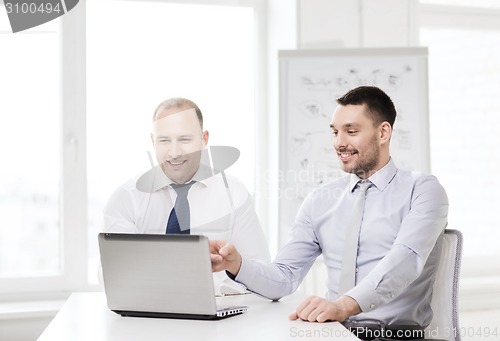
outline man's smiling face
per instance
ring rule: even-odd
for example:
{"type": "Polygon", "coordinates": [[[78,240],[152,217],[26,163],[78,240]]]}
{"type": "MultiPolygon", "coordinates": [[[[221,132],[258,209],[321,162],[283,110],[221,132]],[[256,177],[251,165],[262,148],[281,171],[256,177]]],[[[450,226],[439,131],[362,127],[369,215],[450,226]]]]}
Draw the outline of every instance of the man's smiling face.
{"type": "Polygon", "coordinates": [[[379,139],[380,132],[379,127],[375,125],[374,121],[365,113],[366,105],[349,105],[345,106],[339,105],[334,112],[330,126],[333,134],[333,147],[337,153],[341,167],[345,172],[357,174],[360,178],[367,178],[373,171],[381,168],[386,163],[381,158],[381,145],[379,139]]]}
{"type": "Polygon", "coordinates": [[[173,181],[180,184],[190,181],[200,166],[201,150],[205,148],[208,141],[208,131],[202,132],[201,126],[195,111],[195,109],[185,106],[180,108],[170,108],[161,110],[157,114],[157,118],[153,124],[153,132],[151,136],[153,143],[157,160],[164,173],[173,181]]]}

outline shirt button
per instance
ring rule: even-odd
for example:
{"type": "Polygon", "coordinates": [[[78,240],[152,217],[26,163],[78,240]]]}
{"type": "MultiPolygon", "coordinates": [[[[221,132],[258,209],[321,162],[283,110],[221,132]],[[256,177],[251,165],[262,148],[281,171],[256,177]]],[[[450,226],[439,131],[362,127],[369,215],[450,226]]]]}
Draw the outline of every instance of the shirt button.
{"type": "Polygon", "coordinates": [[[355,272],[358,273],[359,269],[357,268],[356,267],[355,272]]]}
{"type": "Polygon", "coordinates": [[[375,308],[375,304],[372,303],[370,306],[370,309],[374,309],[375,308]]]}
{"type": "Polygon", "coordinates": [[[391,292],[389,295],[389,296],[391,299],[394,298],[394,294],[391,292]]]}

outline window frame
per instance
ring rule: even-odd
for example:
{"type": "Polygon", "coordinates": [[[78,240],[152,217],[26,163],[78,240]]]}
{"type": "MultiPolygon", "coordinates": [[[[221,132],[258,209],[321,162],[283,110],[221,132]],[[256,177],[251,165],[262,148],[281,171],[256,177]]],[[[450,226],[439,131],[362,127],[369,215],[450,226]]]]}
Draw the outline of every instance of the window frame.
{"type": "MultiPolygon", "coordinates": [[[[444,5],[420,4],[419,19],[419,28],[425,27],[430,28],[446,28],[471,29],[494,30],[500,32],[500,8],[488,8],[444,5]]],[[[494,292],[500,293],[500,264],[491,261],[491,257],[469,256],[464,256],[462,260],[461,274],[464,291],[468,297],[475,295],[480,291],[489,293],[494,292]]],[[[479,304],[471,301],[466,303],[467,307],[479,304]]],[[[460,226],[450,226],[450,228],[455,228],[460,229],[460,226]]],[[[467,240],[465,239],[464,244],[467,248],[467,240]]]]}
{"type": "Polygon", "coordinates": [[[61,76],[59,84],[60,96],[61,143],[59,147],[61,156],[60,173],[59,211],[60,225],[60,261],[62,265],[61,275],[12,278],[1,278],[0,283],[0,298],[8,297],[10,299],[21,297],[57,297],[68,292],[80,290],[85,286],[82,281],[82,274],[86,269],[86,253],[80,252],[86,249],[86,237],[82,238],[86,230],[86,181],[85,132],[85,40],[80,38],[85,36],[85,0],[68,14],[59,19],[60,39],[59,47],[61,76]]]}

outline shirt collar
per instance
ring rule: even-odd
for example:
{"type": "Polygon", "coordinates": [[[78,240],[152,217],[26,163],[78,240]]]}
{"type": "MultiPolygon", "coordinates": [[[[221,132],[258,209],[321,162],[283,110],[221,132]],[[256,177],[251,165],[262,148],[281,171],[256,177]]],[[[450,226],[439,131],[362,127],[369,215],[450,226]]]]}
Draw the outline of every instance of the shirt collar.
{"type": "MultiPolygon", "coordinates": [[[[367,179],[374,184],[380,191],[384,191],[384,190],[394,177],[397,172],[397,168],[393,161],[391,157],[389,162],[383,167],[367,179]]],[[[350,174],[349,185],[349,190],[352,192],[355,188],[358,182],[363,180],[354,174],[350,174]]]]}

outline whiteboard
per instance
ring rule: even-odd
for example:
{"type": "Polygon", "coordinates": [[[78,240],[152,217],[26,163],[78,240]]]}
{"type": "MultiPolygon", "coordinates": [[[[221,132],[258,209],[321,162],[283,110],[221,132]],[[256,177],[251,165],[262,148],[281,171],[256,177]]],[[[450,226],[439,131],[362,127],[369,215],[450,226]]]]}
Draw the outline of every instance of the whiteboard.
{"type": "Polygon", "coordinates": [[[288,50],[279,52],[280,84],[280,99],[279,198],[280,246],[287,240],[297,212],[306,195],[319,186],[344,175],[332,146],[332,134],[329,126],[332,114],[337,105],[335,100],[349,90],[361,85],[373,85],[383,89],[392,99],[398,112],[391,141],[391,155],[395,163],[399,168],[429,172],[430,166],[428,105],[427,47],[413,48],[342,49],[334,50],[288,50]]]}

